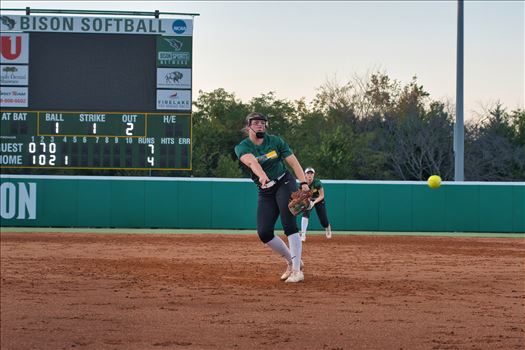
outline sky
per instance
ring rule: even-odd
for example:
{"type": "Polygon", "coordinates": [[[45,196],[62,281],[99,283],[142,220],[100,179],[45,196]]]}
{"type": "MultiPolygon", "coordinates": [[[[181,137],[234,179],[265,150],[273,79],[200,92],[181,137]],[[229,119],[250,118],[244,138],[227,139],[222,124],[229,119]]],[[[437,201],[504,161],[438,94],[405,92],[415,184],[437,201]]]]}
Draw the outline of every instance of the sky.
{"type": "MultiPolygon", "coordinates": [[[[320,86],[329,81],[335,80],[342,84],[356,77],[365,77],[370,71],[381,71],[403,84],[408,84],[414,75],[433,100],[447,101],[455,105],[456,91],[456,51],[457,1],[261,1],[147,1],[3,1],[2,8],[65,9],[147,11],[198,13],[194,20],[193,47],[193,101],[200,90],[207,92],[223,87],[244,102],[273,90],[277,98],[292,100],[303,98],[311,102],[320,86]]],[[[509,110],[524,108],[525,80],[525,1],[470,1],[466,0],[464,7],[464,89],[465,119],[475,119],[486,108],[499,101],[509,110]]]]}

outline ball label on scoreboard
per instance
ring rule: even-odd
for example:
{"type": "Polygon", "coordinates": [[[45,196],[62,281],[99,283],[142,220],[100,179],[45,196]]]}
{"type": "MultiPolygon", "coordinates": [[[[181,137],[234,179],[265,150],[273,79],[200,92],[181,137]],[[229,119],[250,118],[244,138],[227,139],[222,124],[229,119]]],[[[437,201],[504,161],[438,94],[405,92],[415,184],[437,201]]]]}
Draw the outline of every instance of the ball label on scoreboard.
{"type": "Polygon", "coordinates": [[[63,117],[61,113],[45,113],[45,121],[52,121],[59,122],[64,121],[63,117]]]}

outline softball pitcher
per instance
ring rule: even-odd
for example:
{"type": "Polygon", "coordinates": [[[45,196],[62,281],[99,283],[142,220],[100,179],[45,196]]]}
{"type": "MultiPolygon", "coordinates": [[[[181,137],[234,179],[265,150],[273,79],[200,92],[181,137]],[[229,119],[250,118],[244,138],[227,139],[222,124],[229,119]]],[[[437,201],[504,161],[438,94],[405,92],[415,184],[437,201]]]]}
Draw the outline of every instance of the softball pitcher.
{"type": "Polygon", "coordinates": [[[286,260],[287,268],[281,277],[285,282],[292,283],[304,281],[301,258],[302,246],[295,217],[288,208],[289,197],[297,188],[296,180],[286,168],[285,163],[292,169],[301,186],[305,190],[309,190],[301,165],[286,142],[278,136],[267,134],[268,118],[261,113],[253,112],[246,116],[244,130],[248,136],[235,147],[235,152],[240,161],[250,172],[253,180],[258,188],[257,225],[257,232],[261,241],[286,260]],[[280,215],[284,232],[288,239],[289,248],[283,240],[274,234],[275,224],[280,215]]]}
{"type": "Polygon", "coordinates": [[[305,171],[305,175],[307,183],[311,189],[313,193],[311,199],[312,202],[309,210],[303,212],[301,223],[301,231],[300,235],[303,242],[306,240],[306,233],[309,221],[309,217],[312,210],[315,208],[321,224],[325,229],[325,234],[327,239],[330,239],[332,237],[331,226],[328,220],[326,208],[325,201],[324,189],[320,180],[314,178],[315,174],[315,170],[311,167],[308,167],[305,171]]]}

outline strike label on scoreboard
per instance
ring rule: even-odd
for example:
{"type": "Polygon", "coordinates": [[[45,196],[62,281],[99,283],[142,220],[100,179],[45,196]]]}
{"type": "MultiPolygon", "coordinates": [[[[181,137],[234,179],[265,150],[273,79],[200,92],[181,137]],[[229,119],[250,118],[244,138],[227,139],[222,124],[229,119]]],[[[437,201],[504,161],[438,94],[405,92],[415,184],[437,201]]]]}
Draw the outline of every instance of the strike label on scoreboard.
{"type": "Polygon", "coordinates": [[[187,113],[142,113],[38,111],[2,110],[0,121],[0,165],[4,168],[46,168],[71,169],[187,170],[191,169],[191,115],[187,113]]]}

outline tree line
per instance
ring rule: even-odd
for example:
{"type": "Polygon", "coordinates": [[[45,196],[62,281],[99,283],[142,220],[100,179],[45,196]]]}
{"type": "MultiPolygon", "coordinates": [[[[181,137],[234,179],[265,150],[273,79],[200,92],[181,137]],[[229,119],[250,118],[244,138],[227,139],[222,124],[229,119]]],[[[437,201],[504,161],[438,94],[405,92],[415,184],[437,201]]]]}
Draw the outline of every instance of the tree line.
{"type": "MultiPolygon", "coordinates": [[[[245,103],[236,97],[234,93],[221,88],[208,92],[200,91],[194,106],[192,132],[192,171],[159,171],[89,170],[79,171],[34,169],[31,173],[65,174],[80,173],[86,175],[181,176],[234,178],[246,177],[234,152],[234,147],[244,136],[242,132],[245,116],[254,110],[269,116],[269,132],[284,137],[304,167],[313,166],[320,177],[326,179],[378,180],[426,180],[430,175],[437,174],[444,180],[454,180],[454,107],[449,103],[432,99],[415,77],[409,83],[403,84],[384,73],[376,72],[363,77],[355,77],[344,83],[329,80],[319,87],[312,102],[308,103],[303,99],[293,101],[278,98],[273,91],[254,98],[245,103]]],[[[466,181],[525,181],[525,112],[522,108],[509,111],[501,103],[496,103],[479,114],[478,118],[465,122],[464,172],[466,181]]]]}
{"type": "MultiPolygon", "coordinates": [[[[453,107],[446,103],[432,99],[415,77],[407,84],[402,84],[383,73],[374,73],[365,78],[356,77],[343,84],[330,80],[319,88],[313,101],[309,106],[304,100],[292,101],[280,99],[272,92],[256,97],[245,103],[236,98],[234,93],[219,89],[209,92],[201,92],[195,104],[197,110],[193,115],[193,176],[204,177],[244,177],[233,150],[235,145],[244,137],[241,132],[245,116],[253,110],[269,115],[269,132],[281,136],[288,142],[303,166],[314,166],[320,177],[328,179],[383,180],[426,180],[431,174],[438,174],[445,180],[454,180],[454,150],[453,146],[454,118],[453,107]]],[[[465,123],[464,168],[466,181],[525,181],[525,110],[517,109],[509,112],[500,102],[478,115],[477,120],[465,123]]]]}

